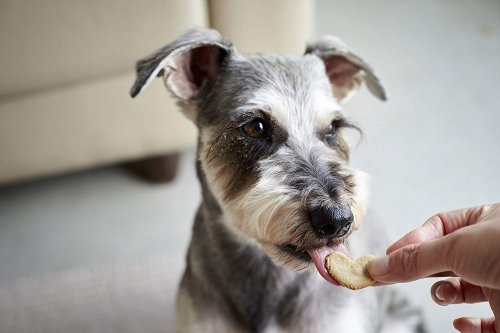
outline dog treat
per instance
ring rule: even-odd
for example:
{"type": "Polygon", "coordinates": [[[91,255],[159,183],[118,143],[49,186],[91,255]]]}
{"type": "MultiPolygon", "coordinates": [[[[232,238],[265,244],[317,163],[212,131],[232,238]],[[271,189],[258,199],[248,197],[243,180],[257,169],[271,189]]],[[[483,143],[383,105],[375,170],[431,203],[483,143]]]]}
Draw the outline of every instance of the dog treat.
{"type": "Polygon", "coordinates": [[[367,270],[367,263],[377,257],[370,255],[360,256],[357,260],[353,260],[341,252],[332,252],[326,259],[326,266],[328,273],[343,286],[353,290],[361,289],[369,286],[375,283],[375,281],[369,274],[367,270]]]}

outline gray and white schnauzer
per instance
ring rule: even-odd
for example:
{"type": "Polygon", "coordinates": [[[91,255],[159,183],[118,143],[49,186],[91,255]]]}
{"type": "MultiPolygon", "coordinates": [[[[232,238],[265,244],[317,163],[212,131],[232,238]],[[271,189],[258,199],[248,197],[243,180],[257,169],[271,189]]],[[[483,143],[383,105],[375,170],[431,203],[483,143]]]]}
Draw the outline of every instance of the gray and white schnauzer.
{"type": "Polygon", "coordinates": [[[372,94],[384,101],[384,89],[372,69],[337,38],[325,37],[307,46],[304,56],[268,54],[241,55],[214,30],[195,29],[190,31],[137,63],[137,79],[130,93],[135,98],[156,76],[162,76],[167,88],[178,100],[186,116],[195,123],[199,131],[197,168],[203,199],[196,216],[184,274],[177,299],[177,332],[419,332],[423,330],[420,313],[386,287],[368,288],[357,292],[342,287],[325,271],[325,256],[334,251],[341,251],[355,257],[362,254],[383,252],[380,230],[368,227],[356,232],[365,216],[367,201],[367,175],[349,166],[349,148],[343,136],[344,129],[355,127],[346,117],[341,106],[364,82],[372,94]]]}

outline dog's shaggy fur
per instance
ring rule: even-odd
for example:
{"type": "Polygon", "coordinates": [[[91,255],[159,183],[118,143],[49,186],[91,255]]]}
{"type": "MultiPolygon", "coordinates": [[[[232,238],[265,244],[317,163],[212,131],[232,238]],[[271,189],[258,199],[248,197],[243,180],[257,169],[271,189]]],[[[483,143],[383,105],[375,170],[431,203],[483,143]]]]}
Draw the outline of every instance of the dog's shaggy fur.
{"type": "Polygon", "coordinates": [[[186,115],[197,125],[199,132],[197,170],[202,189],[203,199],[195,219],[192,239],[187,257],[187,266],[179,292],[177,331],[185,332],[414,332],[422,329],[419,313],[406,306],[392,292],[381,287],[354,292],[331,284],[319,276],[318,271],[329,281],[335,283],[325,275],[323,260],[327,253],[335,250],[348,251],[353,255],[381,252],[382,232],[373,227],[364,233],[357,231],[366,213],[368,176],[349,166],[349,148],[342,135],[345,130],[353,127],[341,106],[363,82],[375,96],[385,100],[384,89],[370,67],[337,38],[327,37],[309,45],[304,56],[264,54],[256,55],[241,55],[214,30],[192,30],[139,62],[137,66],[137,80],[131,91],[132,96],[138,95],[156,76],[163,76],[166,86],[178,100],[186,115]],[[343,244],[349,236],[349,247],[343,244]]]}

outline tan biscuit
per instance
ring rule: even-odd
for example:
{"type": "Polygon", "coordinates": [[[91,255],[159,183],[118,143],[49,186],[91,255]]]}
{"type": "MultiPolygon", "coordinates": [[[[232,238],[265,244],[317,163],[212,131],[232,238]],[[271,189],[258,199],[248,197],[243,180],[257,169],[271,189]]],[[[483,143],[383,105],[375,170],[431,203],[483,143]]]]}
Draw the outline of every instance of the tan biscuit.
{"type": "Polygon", "coordinates": [[[375,281],[369,274],[367,270],[367,263],[377,257],[371,255],[367,255],[360,257],[355,261],[344,254],[340,252],[334,252],[326,258],[326,267],[329,274],[343,286],[353,290],[361,289],[369,286],[375,283],[375,281]]]}

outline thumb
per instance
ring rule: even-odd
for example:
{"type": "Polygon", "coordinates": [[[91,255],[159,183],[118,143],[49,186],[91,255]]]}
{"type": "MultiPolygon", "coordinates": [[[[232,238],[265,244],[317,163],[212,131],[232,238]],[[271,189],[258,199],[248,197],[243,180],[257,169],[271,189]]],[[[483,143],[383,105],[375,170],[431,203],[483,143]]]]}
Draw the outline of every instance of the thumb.
{"type": "Polygon", "coordinates": [[[452,249],[449,244],[453,242],[447,239],[450,235],[441,238],[428,241],[421,243],[407,245],[385,256],[377,258],[369,262],[367,268],[371,276],[377,281],[394,283],[397,282],[406,282],[416,280],[430,275],[447,271],[451,269],[450,265],[452,254],[452,249]]]}

